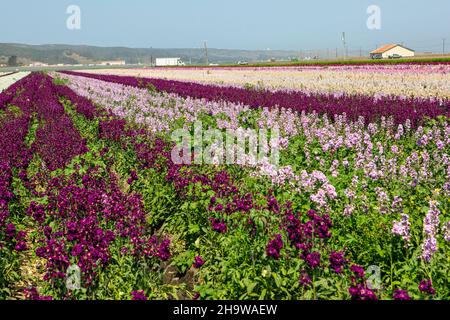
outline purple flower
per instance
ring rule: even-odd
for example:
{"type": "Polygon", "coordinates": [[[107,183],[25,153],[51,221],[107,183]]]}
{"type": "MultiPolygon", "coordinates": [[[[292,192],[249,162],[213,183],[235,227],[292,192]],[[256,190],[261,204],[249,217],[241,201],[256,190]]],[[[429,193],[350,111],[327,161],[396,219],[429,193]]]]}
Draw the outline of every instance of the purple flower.
{"type": "Polygon", "coordinates": [[[29,207],[27,211],[27,214],[32,217],[33,217],[35,221],[39,223],[43,223],[45,220],[46,216],[44,207],[41,205],[36,204],[35,202],[31,202],[29,207]]]}
{"type": "Polygon", "coordinates": [[[142,290],[139,290],[131,292],[132,298],[132,300],[139,301],[146,301],[149,299],[146,296],[144,291],[142,290]]]}
{"type": "Polygon", "coordinates": [[[277,260],[280,258],[280,252],[283,247],[283,243],[282,236],[281,234],[276,234],[274,239],[270,241],[269,242],[266,248],[266,252],[267,256],[272,257],[277,260]]]}
{"type": "Polygon", "coordinates": [[[365,277],[365,271],[363,267],[353,264],[350,268],[351,272],[353,272],[356,276],[357,278],[362,279],[365,277]]]}
{"type": "Polygon", "coordinates": [[[201,268],[204,264],[205,263],[203,259],[202,260],[201,256],[197,256],[194,258],[194,262],[193,264],[194,268],[198,268],[197,269],[201,268]]]}
{"type": "Polygon", "coordinates": [[[320,262],[321,256],[319,252],[315,251],[306,255],[305,260],[309,267],[313,269],[319,266],[320,264],[320,262]]]}
{"type": "Polygon", "coordinates": [[[311,277],[309,275],[305,270],[302,270],[301,273],[299,280],[300,285],[304,287],[307,287],[311,285],[312,283],[311,277]]]}
{"type": "Polygon", "coordinates": [[[158,257],[163,261],[167,261],[170,257],[171,256],[170,249],[170,240],[168,239],[164,239],[161,243],[158,249],[158,257]]]}
{"type": "Polygon", "coordinates": [[[410,219],[409,215],[405,214],[401,214],[401,220],[399,221],[394,221],[393,225],[392,232],[394,235],[401,236],[404,241],[405,241],[407,245],[409,244],[411,235],[410,234],[410,219]]]}
{"type": "Polygon", "coordinates": [[[344,252],[340,251],[332,251],[329,257],[330,267],[331,268],[338,274],[342,272],[342,269],[348,261],[344,257],[344,252]]]}
{"type": "Polygon", "coordinates": [[[352,300],[378,300],[378,298],[375,293],[364,284],[359,283],[355,285],[354,285],[349,288],[349,292],[352,298],[352,300]]]}
{"type": "Polygon", "coordinates": [[[16,244],[15,249],[17,251],[23,251],[27,250],[27,246],[25,241],[20,241],[16,244]]]}
{"type": "Polygon", "coordinates": [[[32,300],[36,301],[40,300],[44,301],[48,301],[52,300],[52,297],[50,296],[41,296],[38,291],[35,287],[32,287],[32,288],[24,290],[24,293],[27,300],[32,300]]]}
{"type": "Polygon", "coordinates": [[[72,256],[80,256],[82,254],[83,250],[83,246],[81,244],[77,244],[75,245],[74,245],[71,252],[72,256]]]}
{"type": "Polygon", "coordinates": [[[418,287],[421,292],[427,293],[431,295],[433,295],[435,294],[435,290],[432,286],[432,283],[430,279],[425,279],[421,281],[418,287]]]}
{"type": "Polygon", "coordinates": [[[227,231],[227,227],[224,221],[219,219],[211,218],[210,219],[212,226],[213,230],[220,233],[226,233],[227,231]]]}
{"type": "Polygon", "coordinates": [[[10,223],[6,226],[5,234],[7,239],[11,239],[15,237],[16,233],[16,228],[14,224],[10,223]]]}
{"type": "Polygon", "coordinates": [[[138,180],[138,176],[136,172],[137,171],[132,170],[130,174],[132,176],[127,180],[129,181],[127,181],[130,186],[133,182],[138,180]]]}
{"type": "Polygon", "coordinates": [[[406,290],[395,290],[393,296],[394,300],[411,300],[411,298],[406,290]]]}
{"type": "Polygon", "coordinates": [[[438,208],[438,202],[430,199],[429,205],[430,207],[424,219],[423,224],[424,241],[422,244],[422,254],[421,256],[424,261],[430,262],[434,254],[438,249],[438,244],[436,236],[439,230],[440,218],[440,212],[438,208]]]}

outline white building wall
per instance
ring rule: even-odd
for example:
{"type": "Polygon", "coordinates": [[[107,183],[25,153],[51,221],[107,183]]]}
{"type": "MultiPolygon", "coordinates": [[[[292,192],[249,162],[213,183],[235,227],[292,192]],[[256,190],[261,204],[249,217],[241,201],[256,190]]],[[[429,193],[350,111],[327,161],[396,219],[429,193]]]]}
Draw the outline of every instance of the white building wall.
{"type": "Polygon", "coordinates": [[[181,59],[179,58],[156,58],[155,64],[157,65],[155,66],[177,66],[181,63],[181,59]]]}
{"type": "Polygon", "coordinates": [[[394,54],[397,54],[403,57],[414,57],[415,53],[415,52],[408,49],[404,48],[400,46],[397,46],[383,53],[383,58],[390,58],[388,57],[394,54]]]}

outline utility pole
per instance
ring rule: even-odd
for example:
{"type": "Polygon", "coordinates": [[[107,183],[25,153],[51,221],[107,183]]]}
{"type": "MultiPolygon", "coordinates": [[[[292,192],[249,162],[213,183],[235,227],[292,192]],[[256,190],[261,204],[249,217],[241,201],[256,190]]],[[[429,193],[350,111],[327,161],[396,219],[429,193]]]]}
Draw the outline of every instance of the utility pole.
{"type": "Polygon", "coordinates": [[[443,55],[445,55],[445,45],[446,39],[444,38],[442,39],[443,43],[443,55]]]}
{"type": "Polygon", "coordinates": [[[150,63],[150,67],[153,67],[153,51],[151,46],[150,48],[151,52],[150,63]]]}
{"type": "Polygon", "coordinates": [[[206,64],[208,67],[209,63],[208,54],[207,42],[205,39],[204,43],[205,53],[206,64]]]}
{"type": "Polygon", "coordinates": [[[342,39],[344,51],[345,60],[347,57],[346,42],[346,37],[345,32],[342,32],[342,39]]]}

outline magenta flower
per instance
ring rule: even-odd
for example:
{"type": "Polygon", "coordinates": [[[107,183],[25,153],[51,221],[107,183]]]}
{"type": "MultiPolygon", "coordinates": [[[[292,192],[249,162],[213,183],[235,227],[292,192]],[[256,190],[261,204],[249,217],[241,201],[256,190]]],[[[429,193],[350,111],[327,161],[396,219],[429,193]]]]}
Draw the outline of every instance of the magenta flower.
{"type": "Polygon", "coordinates": [[[302,270],[300,275],[299,282],[301,286],[306,287],[310,286],[312,283],[311,277],[309,275],[305,270],[302,270]]]}
{"type": "Polygon", "coordinates": [[[432,283],[430,279],[425,279],[421,281],[418,287],[421,292],[427,293],[431,295],[434,295],[436,291],[435,290],[432,286],[432,283]]]}
{"type": "Polygon", "coordinates": [[[193,264],[194,268],[198,268],[197,269],[201,268],[204,264],[205,263],[203,259],[202,260],[201,256],[197,256],[194,258],[194,262],[193,264]]]}
{"type": "Polygon", "coordinates": [[[277,260],[280,258],[280,252],[283,247],[283,242],[281,234],[276,234],[274,239],[270,241],[269,242],[266,248],[266,252],[267,256],[271,257],[277,260]]]}
{"type": "Polygon", "coordinates": [[[316,251],[317,252],[313,252],[306,255],[305,260],[309,267],[313,269],[319,266],[321,257],[320,253],[316,251]]]}
{"type": "Polygon", "coordinates": [[[411,300],[411,298],[406,290],[395,290],[393,296],[394,300],[411,300]]]}
{"type": "Polygon", "coordinates": [[[361,279],[363,279],[365,276],[365,271],[363,267],[356,265],[352,265],[350,268],[350,269],[356,276],[356,278],[361,279]]]}
{"type": "Polygon", "coordinates": [[[144,291],[142,290],[139,290],[131,292],[132,298],[132,300],[139,301],[146,301],[149,299],[146,296],[144,291]]]}
{"type": "Polygon", "coordinates": [[[344,252],[340,251],[332,251],[329,256],[330,268],[334,270],[338,274],[342,272],[343,267],[347,264],[348,260],[344,258],[344,252]]]}

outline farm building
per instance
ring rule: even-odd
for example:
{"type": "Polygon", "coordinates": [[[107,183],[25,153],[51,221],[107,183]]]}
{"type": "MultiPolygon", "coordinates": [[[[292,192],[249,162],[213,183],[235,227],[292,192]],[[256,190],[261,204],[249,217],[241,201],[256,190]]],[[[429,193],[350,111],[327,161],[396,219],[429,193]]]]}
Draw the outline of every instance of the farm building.
{"type": "Polygon", "coordinates": [[[370,55],[372,59],[384,59],[391,58],[410,57],[414,57],[415,53],[415,51],[413,50],[398,44],[388,44],[390,45],[385,45],[371,52],[370,55]]]}
{"type": "Polygon", "coordinates": [[[155,64],[157,67],[170,66],[181,66],[185,64],[181,61],[181,58],[157,58],[155,62],[155,64]]]}

